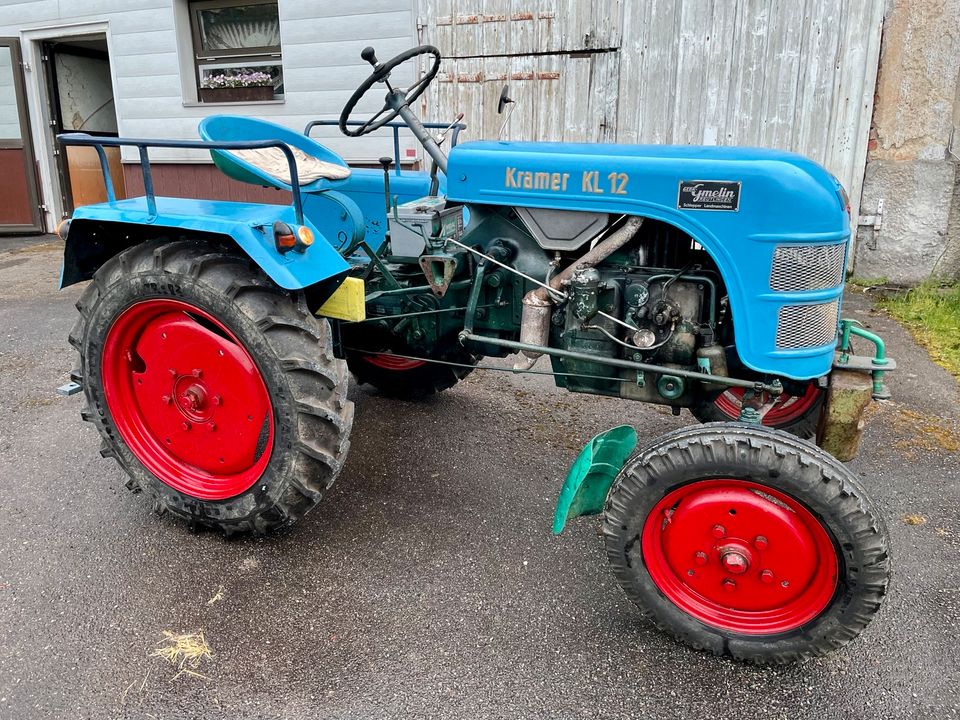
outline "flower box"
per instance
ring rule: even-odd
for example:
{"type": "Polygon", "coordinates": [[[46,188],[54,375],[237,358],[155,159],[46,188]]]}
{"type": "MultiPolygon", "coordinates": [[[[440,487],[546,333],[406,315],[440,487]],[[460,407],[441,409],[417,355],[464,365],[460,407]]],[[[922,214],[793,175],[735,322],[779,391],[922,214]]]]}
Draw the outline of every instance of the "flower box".
{"type": "Polygon", "coordinates": [[[200,100],[205,103],[250,102],[268,101],[274,99],[274,89],[272,85],[265,86],[230,87],[210,88],[200,88],[200,100]]]}

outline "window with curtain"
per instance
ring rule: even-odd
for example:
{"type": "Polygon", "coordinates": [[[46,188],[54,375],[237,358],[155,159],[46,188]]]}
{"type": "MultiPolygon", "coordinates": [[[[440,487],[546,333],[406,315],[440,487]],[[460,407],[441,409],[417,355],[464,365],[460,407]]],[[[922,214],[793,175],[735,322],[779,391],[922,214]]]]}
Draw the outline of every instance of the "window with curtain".
{"type": "Polygon", "coordinates": [[[265,86],[272,87],[274,96],[283,96],[283,81],[279,15],[277,0],[190,0],[189,4],[198,88],[265,86]]]}

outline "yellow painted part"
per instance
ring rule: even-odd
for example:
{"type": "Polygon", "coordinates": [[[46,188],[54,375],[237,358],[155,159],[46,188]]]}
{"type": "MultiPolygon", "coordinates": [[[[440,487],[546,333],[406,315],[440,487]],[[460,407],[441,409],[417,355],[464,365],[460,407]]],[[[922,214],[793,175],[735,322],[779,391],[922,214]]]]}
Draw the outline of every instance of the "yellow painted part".
{"type": "Polygon", "coordinates": [[[365,320],[365,292],[363,279],[348,277],[318,310],[316,314],[320,316],[324,316],[353,322],[365,320]]]}

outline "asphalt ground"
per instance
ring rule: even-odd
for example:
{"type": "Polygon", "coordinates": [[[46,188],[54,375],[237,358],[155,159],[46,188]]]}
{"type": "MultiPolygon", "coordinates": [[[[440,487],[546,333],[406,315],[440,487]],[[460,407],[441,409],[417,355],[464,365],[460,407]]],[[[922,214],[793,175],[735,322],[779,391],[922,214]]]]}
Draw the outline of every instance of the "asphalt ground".
{"type": "Polygon", "coordinates": [[[957,383],[860,293],[849,296],[846,310],[885,336],[902,369],[889,379],[895,398],[873,411],[860,458],[851,464],[877,502],[891,530],[894,573],[890,594],[878,618],[856,642],[830,657],[786,668],[757,669],[679,646],[641,618],[608,571],[596,518],[579,518],[558,538],[548,533],[556,495],[570,462],[589,437],[618,423],[632,423],[650,440],[693,419],[636,403],[570,394],[552,387],[550,379],[482,371],[426,405],[393,401],[354,386],[357,412],[348,464],[325,502],[292,530],[264,539],[227,540],[154,515],[144,498],[127,492],[119,467],[98,455],[99,438],[78,416],[83,396],[61,397],[53,389],[66,381],[75,356],[66,341],[81,286],[57,292],[60,246],[44,239],[0,243],[0,718],[580,718],[940,718],[957,714],[960,703],[960,624],[960,478],[957,383]],[[169,633],[202,632],[212,652],[189,676],[153,654],[169,633]]]}

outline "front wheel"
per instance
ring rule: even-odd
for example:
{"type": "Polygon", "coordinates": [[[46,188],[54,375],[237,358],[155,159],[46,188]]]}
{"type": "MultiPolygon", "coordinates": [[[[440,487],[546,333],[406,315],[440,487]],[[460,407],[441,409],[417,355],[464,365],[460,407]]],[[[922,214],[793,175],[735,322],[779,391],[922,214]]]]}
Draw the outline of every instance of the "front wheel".
{"type": "Polygon", "coordinates": [[[608,496],[603,527],[608,556],[616,577],[632,601],[657,625],[687,645],[759,664],[781,664],[822,655],[851,641],[866,627],[882,603],[889,577],[887,529],[860,484],[843,465],[819,449],[782,432],[734,423],[718,423],[675,431],[632,458],[619,474],[608,496]]]}
{"type": "MultiPolygon", "coordinates": [[[[765,415],[762,421],[763,426],[784,431],[805,439],[814,438],[825,396],[825,390],[814,381],[798,383],[788,381],[784,391],[765,415]]],[[[745,392],[743,388],[729,388],[718,395],[703,398],[700,403],[690,408],[692,414],[702,423],[732,421],[739,419],[745,392]]],[[[768,400],[764,392],[763,403],[768,400]]]]}
{"type": "Polygon", "coordinates": [[[281,291],[244,257],[229,249],[191,240],[170,243],[150,242],[126,250],[103,265],[77,304],[81,316],[69,339],[80,353],[82,383],[88,404],[82,416],[94,424],[103,439],[101,454],[114,457],[129,476],[128,488],[148,493],[158,511],[170,513],[194,524],[215,527],[227,532],[262,532],[292,523],[315,505],[337,475],[345,459],[354,406],[346,400],[347,374],[343,361],[333,359],[330,326],[311,315],[301,295],[281,291]]]}

